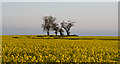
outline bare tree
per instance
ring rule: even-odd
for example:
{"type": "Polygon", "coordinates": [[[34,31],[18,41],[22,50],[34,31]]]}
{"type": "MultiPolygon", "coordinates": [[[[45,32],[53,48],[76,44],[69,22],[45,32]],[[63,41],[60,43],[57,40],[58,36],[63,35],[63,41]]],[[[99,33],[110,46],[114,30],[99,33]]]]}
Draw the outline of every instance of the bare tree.
{"type": "Polygon", "coordinates": [[[61,23],[61,27],[64,28],[68,36],[70,35],[70,30],[73,25],[74,27],[74,24],[72,24],[76,22],[71,22],[72,21],[64,22],[64,21],[61,23]]]}
{"type": "Polygon", "coordinates": [[[52,29],[55,31],[56,37],[59,29],[59,27],[57,23],[53,23],[52,25],[52,29]]]}
{"type": "Polygon", "coordinates": [[[43,30],[46,31],[47,31],[47,35],[49,36],[49,34],[50,28],[51,28],[53,23],[55,22],[56,18],[51,16],[45,16],[43,17],[44,23],[42,25],[43,30]]]}
{"type": "Polygon", "coordinates": [[[60,36],[64,35],[63,32],[65,31],[61,28],[59,29],[60,35],[60,36]]]}

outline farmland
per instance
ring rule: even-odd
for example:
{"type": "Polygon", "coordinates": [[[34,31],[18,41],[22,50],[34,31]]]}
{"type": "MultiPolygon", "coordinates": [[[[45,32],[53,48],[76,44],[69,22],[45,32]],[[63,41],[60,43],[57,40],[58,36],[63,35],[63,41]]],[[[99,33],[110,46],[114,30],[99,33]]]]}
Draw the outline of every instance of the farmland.
{"type": "Polygon", "coordinates": [[[3,64],[5,62],[41,62],[39,63],[46,62],[118,62],[119,57],[118,48],[118,37],[111,36],[107,37],[109,36],[66,36],[62,37],[58,36],[59,37],[51,36],[52,37],[48,36],[26,35],[3,35],[2,38],[2,60],[3,64]]]}

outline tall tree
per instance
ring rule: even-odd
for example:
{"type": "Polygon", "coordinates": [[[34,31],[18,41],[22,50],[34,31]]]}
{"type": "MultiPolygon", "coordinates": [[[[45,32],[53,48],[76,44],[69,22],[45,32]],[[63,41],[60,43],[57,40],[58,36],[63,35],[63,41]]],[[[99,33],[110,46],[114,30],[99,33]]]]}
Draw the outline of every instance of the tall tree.
{"type": "Polygon", "coordinates": [[[64,21],[61,23],[61,27],[64,28],[68,36],[70,35],[70,30],[73,25],[74,27],[74,24],[72,24],[76,22],[71,22],[72,21],[64,22],[64,21]]]}
{"type": "Polygon", "coordinates": [[[55,22],[56,18],[51,16],[45,16],[43,17],[44,23],[42,25],[43,31],[47,31],[47,35],[49,36],[49,34],[50,28],[51,28],[53,23],[55,22]]]}
{"type": "Polygon", "coordinates": [[[60,34],[60,36],[61,36],[65,35],[63,33],[64,31],[61,27],[59,30],[60,34]]]}
{"type": "Polygon", "coordinates": [[[59,29],[59,27],[57,23],[53,23],[52,25],[52,29],[55,31],[56,37],[59,29]]]}

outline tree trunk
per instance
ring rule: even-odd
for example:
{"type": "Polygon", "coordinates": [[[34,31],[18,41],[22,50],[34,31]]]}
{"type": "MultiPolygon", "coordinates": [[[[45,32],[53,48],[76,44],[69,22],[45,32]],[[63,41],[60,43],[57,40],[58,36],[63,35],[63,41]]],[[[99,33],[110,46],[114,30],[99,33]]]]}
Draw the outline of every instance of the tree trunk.
{"type": "Polygon", "coordinates": [[[55,33],[57,37],[57,32],[55,32],[55,33]]]}
{"type": "Polygon", "coordinates": [[[47,31],[47,35],[49,36],[49,31],[47,31]]]}
{"type": "Polygon", "coordinates": [[[61,37],[63,35],[61,31],[60,34],[61,37]]]}
{"type": "Polygon", "coordinates": [[[69,30],[68,32],[67,30],[67,36],[71,35],[70,34],[69,30]]]}

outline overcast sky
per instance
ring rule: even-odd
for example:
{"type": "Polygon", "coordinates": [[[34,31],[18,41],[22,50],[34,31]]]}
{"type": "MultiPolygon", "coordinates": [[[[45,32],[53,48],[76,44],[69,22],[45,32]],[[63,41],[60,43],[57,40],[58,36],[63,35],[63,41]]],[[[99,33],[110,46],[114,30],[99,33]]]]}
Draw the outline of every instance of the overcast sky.
{"type": "MultiPolygon", "coordinates": [[[[33,2],[29,3],[31,2],[22,3],[24,2],[13,2],[15,3],[9,2],[6,2],[2,3],[2,25],[3,31],[2,29],[3,34],[45,34],[47,33],[42,31],[41,25],[43,22],[42,18],[47,15],[51,15],[57,18],[58,23],[59,23],[64,20],[65,21],[71,20],[76,22],[72,29],[71,30],[71,34],[86,35],[117,35],[118,33],[118,11],[117,2],[82,2],[77,2],[79,3],[74,2],[62,3],[64,2],[54,3],[56,2],[52,3],[33,2]]],[[[53,34],[55,34],[51,31],[50,33],[53,34]]]]}

